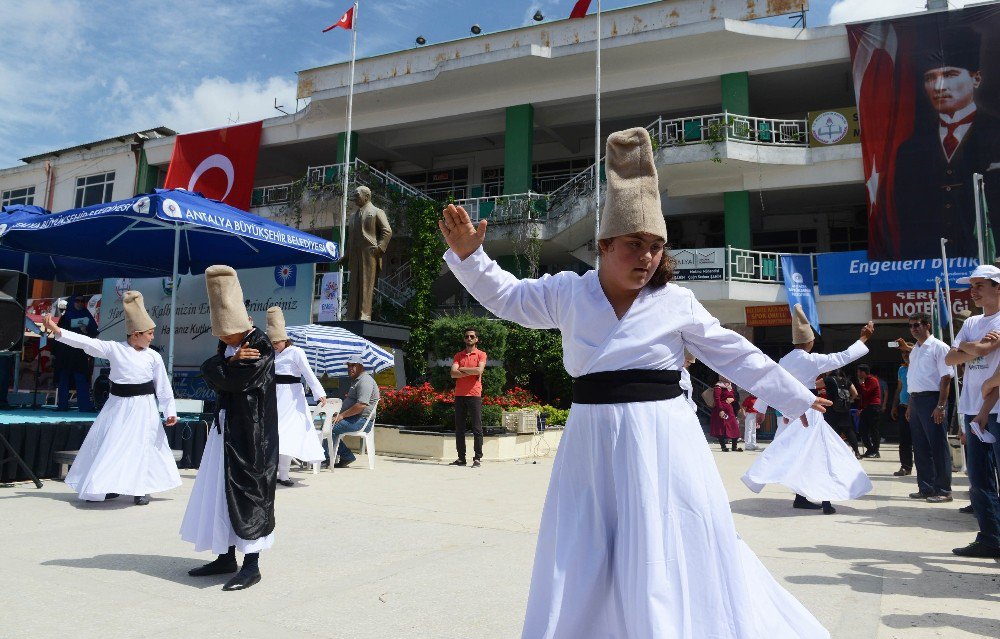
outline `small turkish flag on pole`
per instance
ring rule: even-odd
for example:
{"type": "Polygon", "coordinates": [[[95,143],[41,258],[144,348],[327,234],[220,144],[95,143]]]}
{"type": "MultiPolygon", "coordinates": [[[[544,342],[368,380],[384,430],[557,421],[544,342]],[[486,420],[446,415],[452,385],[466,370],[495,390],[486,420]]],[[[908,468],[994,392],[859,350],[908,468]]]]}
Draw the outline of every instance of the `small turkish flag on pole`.
{"type": "Polygon", "coordinates": [[[352,30],[354,21],[354,7],[352,6],[337,22],[323,30],[323,34],[335,28],[342,28],[348,30],[352,30]]]}
{"type": "Polygon", "coordinates": [[[589,9],[591,0],[578,0],[575,5],[569,17],[570,19],[581,18],[585,17],[589,9]]]}

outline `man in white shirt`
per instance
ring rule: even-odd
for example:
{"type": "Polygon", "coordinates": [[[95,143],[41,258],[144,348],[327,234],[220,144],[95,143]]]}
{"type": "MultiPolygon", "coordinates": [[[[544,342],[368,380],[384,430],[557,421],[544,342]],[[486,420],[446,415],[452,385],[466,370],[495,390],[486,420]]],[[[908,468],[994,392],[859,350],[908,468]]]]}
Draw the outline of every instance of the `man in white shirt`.
{"type": "Polygon", "coordinates": [[[946,410],[953,372],[944,362],[950,348],[931,334],[931,318],[925,313],[916,313],[909,316],[909,330],[916,341],[909,354],[910,361],[906,374],[907,388],[910,399],[906,412],[906,417],[912,436],[914,459],[917,472],[918,491],[909,495],[915,499],[923,498],[935,503],[952,501],[951,490],[952,469],[950,448],[947,438],[946,410]]]}
{"type": "MultiPolygon", "coordinates": [[[[966,320],[945,360],[948,366],[965,364],[965,374],[958,405],[959,414],[964,416],[967,472],[972,505],[979,525],[979,532],[975,541],[965,547],[952,550],[956,555],[972,557],[1000,558],[1000,497],[997,492],[996,465],[992,445],[984,442],[970,430],[969,424],[983,406],[982,391],[984,382],[991,377],[1000,362],[1000,268],[990,265],[980,265],[969,277],[959,279],[957,283],[970,285],[970,295],[975,305],[983,309],[984,315],[971,317],[966,320]]],[[[997,420],[998,406],[990,412],[987,428],[995,437],[1000,437],[1000,425],[997,420]]]]}

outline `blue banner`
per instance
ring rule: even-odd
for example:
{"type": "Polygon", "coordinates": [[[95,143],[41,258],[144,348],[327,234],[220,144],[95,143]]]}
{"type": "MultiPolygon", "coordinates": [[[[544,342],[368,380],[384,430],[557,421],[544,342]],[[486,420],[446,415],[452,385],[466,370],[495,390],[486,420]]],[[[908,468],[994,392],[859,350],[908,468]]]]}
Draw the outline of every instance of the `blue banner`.
{"type": "MultiPolygon", "coordinates": [[[[820,254],[816,256],[820,296],[891,291],[935,290],[935,277],[943,277],[943,263],[942,258],[893,261],[869,261],[865,251],[820,254]]],[[[950,286],[959,286],[956,279],[969,275],[979,263],[976,258],[955,257],[948,260],[950,286]]]]}
{"type": "Polygon", "coordinates": [[[816,333],[821,333],[815,298],[811,259],[811,255],[781,255],[781,264],[790,311],[794,316],[794,307],[796,303],[800,304],[816,333]]]}

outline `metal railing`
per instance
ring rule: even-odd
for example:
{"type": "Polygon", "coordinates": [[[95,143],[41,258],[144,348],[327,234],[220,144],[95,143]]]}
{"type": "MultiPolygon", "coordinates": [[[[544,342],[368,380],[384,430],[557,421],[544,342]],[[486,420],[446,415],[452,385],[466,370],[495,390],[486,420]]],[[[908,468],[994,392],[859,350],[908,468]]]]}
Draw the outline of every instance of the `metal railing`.
{"type": "Polygon", "coordinates": [[[306,177],[307,183],[316,184],[329,184],[341,181],[345,167],[350,166],[353,171],[354,180],[365,185],[379,185],[387,189],[422,199],[431,199],[424,193],[391,174],[379,170],[359,159],[355,159],[352,163],[338,163],[308,167],[306,177]]]}
{"type": "Polygon", "coordinates": [[[729,141],[745,142],[762,145],[808,147],[809,143],[807,120],[786,120],[739,115],[725,112],[720,113],[671,119],[658,118],[655,122],[646,127],[655,141],[661,147],[729,141]]]}
{"type": "Polygon", "coordinates": [[[548,209],[548,196],[539,193],[527,192],[529,193],[473,198],[467,198],[455,201],[456,206],[463,206],[475,223],[484,218],[489,220],[491,224],[499,224],[523,221],[543,222],[547,219],[548,209]]]}
{"type": "Polygon", "coordinates": [[[274,185],[254,188],[252,192],[251,207],[256,207],[269,206],[277,204],[283,204],[289,202],[294,183],[286,183],[284,184],[274,185]]]}
{"type": "MultiPolygon", "coordinates": [[[[726,279],[730,281],[737,281],[757,283],[784,284],[784,274],[781,264],[781,256],[789,254],[784,253],[755,251],[730,247],[726,247],[726,279]]],[[[812,267],[813,281],[818,283],[818,275],[815,254],[809,254],[812,267]]]]}

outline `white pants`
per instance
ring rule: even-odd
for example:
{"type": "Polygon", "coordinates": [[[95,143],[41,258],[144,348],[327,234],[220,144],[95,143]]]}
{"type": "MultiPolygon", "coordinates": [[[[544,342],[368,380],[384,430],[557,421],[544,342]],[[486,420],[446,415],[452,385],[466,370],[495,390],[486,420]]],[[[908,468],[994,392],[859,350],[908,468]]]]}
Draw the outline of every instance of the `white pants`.
{"type": "Polygon", "coordinates": [[[756,442],[757,428],[757,413],[749,413],[745,415],[744,428],[744,434],[743,438],[745,443],[745,448],[748,450],[753,450],[757,448],[756,442]]]}

